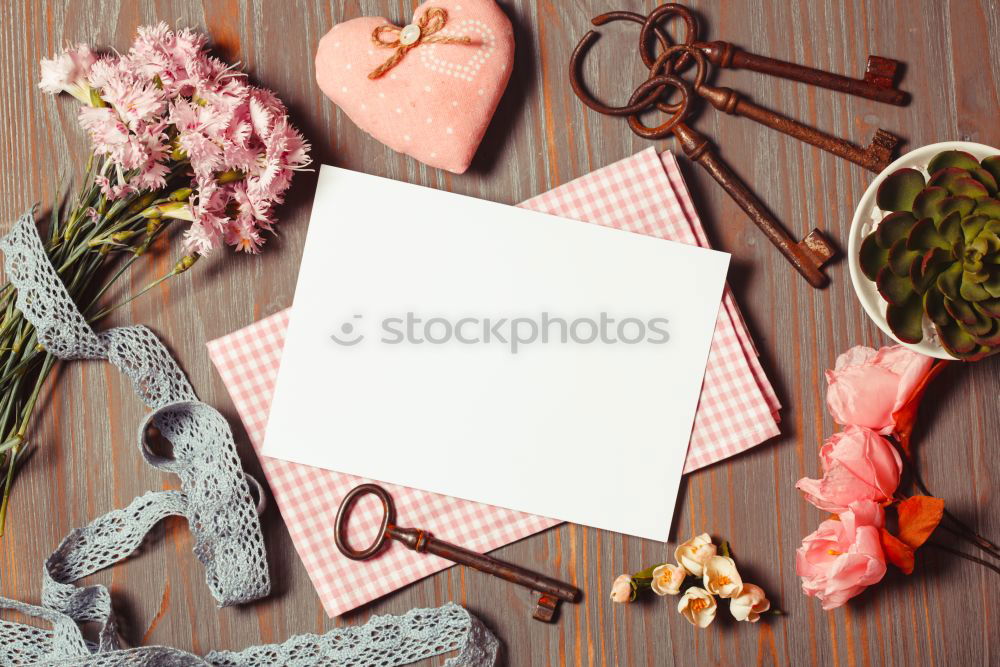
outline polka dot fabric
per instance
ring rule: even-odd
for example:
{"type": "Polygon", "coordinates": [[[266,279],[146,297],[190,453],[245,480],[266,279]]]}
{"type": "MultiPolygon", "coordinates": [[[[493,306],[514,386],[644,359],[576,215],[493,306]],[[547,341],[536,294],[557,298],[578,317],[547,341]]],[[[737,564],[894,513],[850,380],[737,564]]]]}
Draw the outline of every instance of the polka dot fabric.
{"type": "MultiPolygon", "coordinates": [[[[359,562],[346,559],[335,549],[332,520],[345,493],[367,479],[261,456],[261,464],[297,550],[328,614],[338,615],[452,565],[447,560],[415,553],[394,543],[377,558],[359,562]]],[[[525,208],[706,247],[707,241],[672,153],[658,154],[651,148],[522,203],[525,208]]],[[[684,471],[688,472],[739,453],[778,434],[777,413],[780,405],[758,361],[751,340],[731,294],[726,292],[718,319],[684,471]]],[[[288,323],[287,309],[209,344],[209,353],[231,395],[254,448],[261,448],[288,323]]],[[[385,483],[396,503],[398,516],[409,525],[422,527],[444,539],[484,553],[558,524],[555,520],[385,483]]],[[[352,530],[358,530],[358,547],[376,531],[381,515],[372,497],[363,498],[352,517],[352,530]]]]}
{"type": "Polygon", "coordinates": [[[321,39],[316,56],[316,78],[320,89],[362,129],[386,145],[431,166],[462,174],[470,165],[510,77],[514,52],[514,39],[510,21],[493,0],[430,0],[416,9],[413,19],[398,17],[393,21],[378,17],[361,17],[337,24],[321,39]],[[378,25],[415,23],[430,7],[447,10],[447,24],[437,35],[468,36],[471,44],[420,43],[408,52],[396,66],[377,79],[369,79],[367,75],[393,55],[393,49],[373,45],[372,32],[378,25]]]}

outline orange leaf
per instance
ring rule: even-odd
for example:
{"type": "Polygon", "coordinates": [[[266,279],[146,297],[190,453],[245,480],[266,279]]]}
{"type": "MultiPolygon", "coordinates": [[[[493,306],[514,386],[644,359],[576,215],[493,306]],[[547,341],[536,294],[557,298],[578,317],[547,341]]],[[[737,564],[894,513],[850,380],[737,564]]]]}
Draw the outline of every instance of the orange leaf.
{"type": "Polygon", "coordinates": [[[883,528],[880,533],[882,547],[887,560],[898,568],[905,574],[910,575],[914,568],[914,551],[906,544],[898,539],[883,528]]]}
{"type": "Polygon", "coordinates": [[[900,502],[898,506],[899,539],[916,551],[930,536],[941,521],[945,504],[942,499],[926,496],[913,496],[900,502]]]}
{"type": "Polygon", "coordinates": [[[901,448],[908,458],[910,455],[910,440],[915,423],[918,407],[929,383],[935,377],[948,365],[948,361],[938,361],[931,368],[917,386],[907,402],[891,416],[895,425],[894,434],[901,448]]]}

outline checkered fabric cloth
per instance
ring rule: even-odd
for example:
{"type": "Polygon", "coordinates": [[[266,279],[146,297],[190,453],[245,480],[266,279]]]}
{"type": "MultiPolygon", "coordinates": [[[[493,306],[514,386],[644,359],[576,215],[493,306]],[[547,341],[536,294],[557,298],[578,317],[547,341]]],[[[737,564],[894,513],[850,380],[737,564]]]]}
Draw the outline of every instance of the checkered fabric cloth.
{"type": "MultiPolygon", "coordinates": [[[[344,495],[357,484],[372,480],[261,456],[261,464],[290,535],[328,615],[336,616],[452,565],[448,560],[413,552],[394,543],[378,557],[360,562],[345,558],[335,548],[333,518],[344,495]]],[[[659,155],[651,148],[522,203],[525,208],[701,246],[708,244],[674,157],[669,152],[659,155]]],[[[720,311],[684,471],[691,471],[745,450],[777,434],[777,412],[780,406],[758,362],[754,347],[731,294],[727,292],[720,311]]],[[[289,315],[286,310],[208,344],[209,353],[231,395],[251,441],[258,453],[262,447],[271,399],[274,391],[289,315]]],[[[487,552],[557,524],[556,520],[385,483],[395,502],[401,523],[430,530],[436,536],[477,551],[487,552]]],[[[366,496],[355,508],[351,526],[359,547],[374,535],[382,516],[376,500],[366,496]]]]}

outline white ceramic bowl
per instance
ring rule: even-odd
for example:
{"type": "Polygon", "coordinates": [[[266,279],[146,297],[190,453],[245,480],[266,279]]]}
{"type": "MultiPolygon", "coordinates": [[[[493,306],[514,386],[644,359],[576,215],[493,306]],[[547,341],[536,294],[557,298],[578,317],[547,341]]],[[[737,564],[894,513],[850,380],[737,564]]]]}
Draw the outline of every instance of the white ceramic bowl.
{"type": "Polygon", "coordinates": [[[894,336],[887,323],[885,313],[887,304],[878,292],[874,283],[865,276],[860,267],[858,253],[861,243],[874,226],[872,217],[876,210],[876,195],[878,187],[891,173],[901,168],[910,167],[926,172],[926,166],[934,155],[945,150],[959,150],[967,152],[979,159],[992,155],[1000,154],[1000,149],[977,143],[957,141],[951,141],[927,145],[909,152],[897,159],[877,176],[864,193],[854,213],[849,234],[848,247],[849,269],[854,291],[868,315],[885,334],[909,348],[924,355],[945,359],[954,359],[937,341],[926,337],[918,344],[904,343],[894,336]]]}

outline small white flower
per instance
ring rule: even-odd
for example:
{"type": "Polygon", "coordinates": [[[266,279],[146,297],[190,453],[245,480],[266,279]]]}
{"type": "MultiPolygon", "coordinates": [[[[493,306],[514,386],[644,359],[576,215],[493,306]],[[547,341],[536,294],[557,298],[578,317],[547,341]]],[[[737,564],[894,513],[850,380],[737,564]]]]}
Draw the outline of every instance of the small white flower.
{"type": "Polygon", "coordinates": [[[705,628],[713,622],[717,609],[717,604],[714,596],[704,589],[697,587],[690,587],[685,592],[678,604],[678,611],[691,623],[700,628],[705,628]]]}
{"type": "Polygon", "coordinates": [[[686,571],[682,566],[671,564],[663,564],[653,570],[652,575],[651,587],[655,594],[662,596],[667,595],[677,595],[680,591],[680,587],[683,583],[687,575],[686,571]]]}
{"type": "Polygon", "coordinates": [[[626,574],[622,574],[615,579],[612,586],[610,597],[613,602],[620,603],[626,603],[632,601],[634,594],[634,590],[632,586],[632,579],[630,575],[626,574]]]}
{"type": "Polygon", "coordinates": [[[690,574],[697,577],[702,577],[705,563],[712,557],[716,555],[716,546],[712,543],[711,538],[707,533],[703,533],[679,545],[675,551],[675,559],[690,574]]]}
{"type": "Polygon", "coordinates": [[[761,588],[752,584],[744,584],[740,593],[732,598],[730,604],[730,610],[734,618],[739,621],[757,622],[762,614],[770,609],[770,604],[761,588]]]}
{"type": "Polygon", "coordinates": [[[739,595],[743,584],[733,559],[719,555],[715,555],[704,565],[704,587],[713,594],[725,598],[729,598],[739,595]]]}

